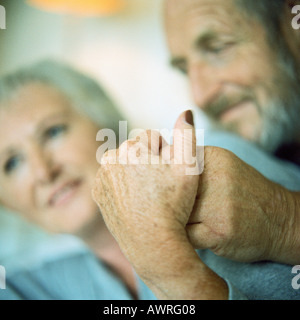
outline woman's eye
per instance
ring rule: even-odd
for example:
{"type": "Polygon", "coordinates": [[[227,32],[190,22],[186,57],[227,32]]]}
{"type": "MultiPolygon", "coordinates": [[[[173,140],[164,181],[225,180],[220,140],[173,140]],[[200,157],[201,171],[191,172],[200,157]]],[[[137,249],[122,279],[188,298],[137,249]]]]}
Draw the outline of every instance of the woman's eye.
{"type": "Polygon", "coordinates": [[[12,172],[17,169],[19,165],[21,160],[19,156],[14,156],[10,158],[9,158],[6,162],[4,166],[4,172],[8,174],[12,172]]]}
{"type": "Polygon", "coordinates": [[[67,126],[65,125],[56,125],[49,128],[45,131],[44,137],[47,139],[54,139],[59,136],[63,134],[67,129],[67,126]]]}

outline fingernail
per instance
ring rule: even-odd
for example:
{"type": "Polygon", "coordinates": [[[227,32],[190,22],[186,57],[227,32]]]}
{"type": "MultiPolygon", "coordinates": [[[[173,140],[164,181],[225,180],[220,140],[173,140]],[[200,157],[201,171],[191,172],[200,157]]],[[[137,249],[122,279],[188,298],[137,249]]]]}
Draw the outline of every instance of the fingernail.
{"type": "Polygon", "coordinates": [[[189,110],[185,112],[185,119],[186,123],[187,123],[192,126],[194,126],[194,123],[193,114],[191,110],[189,110]]]}

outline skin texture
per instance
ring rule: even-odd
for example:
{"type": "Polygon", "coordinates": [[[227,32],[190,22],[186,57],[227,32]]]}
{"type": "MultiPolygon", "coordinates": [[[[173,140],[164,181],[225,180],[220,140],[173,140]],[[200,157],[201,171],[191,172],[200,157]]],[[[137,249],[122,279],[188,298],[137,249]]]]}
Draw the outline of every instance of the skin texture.
{"type": "Polygon", "coordinates": [[[284,188],[269,181],[254,169],[242,161],[231,152],[220,148],[206,147],[204,172],[201,176],[195,204],[187,226],[187,234],[196,249],[209,249],[218,255],[241,262],[249,262],[267,260],[289,263],[298,262],[298,249],[297,245],[299,222],[299,215],[297,209],[299,194],[286,192],[284,188]]]}
{"type": "MultiPolygon", "coordinates": [[[[169,146],[161,139],[159,146],[151,140],[153,133],[149,130],[135,140],[130,140],[122,144],[119,149],[109,151],[103,156],[92,193],[94,200],[98,204],[106,225],[119,244],[123,252],[141,278],[149,286],[159,299],[200,299],[213,300],[228,299],[228,289],[225,281],[206,266],[195,253],[194,248],[209,248],[217,254],[240,261],[255,261],[267,256],[271,260],[280,256],[287,260],[287,243],[292,243],[290,238],[291,232],[297,223],[297,214],[287,220],[287,216],[273,215],[278,203],[282,203],[284,194],[281,187],[270,183],[261,175],[230,152],[219,148],[205,148],[205,166],[202,175],[186,175],[187,163],[175,164],[174,152],[170,163],[165,164],[165,148],[173,150],[173,146],[169,146]],[[240,178],[249,180],[243,180],[247,194],[236,188],[239,184],[231,186],[230,182],[240,178]],[[269,208],[269,202],[259,202],[261,192],[265,192],[268,199],[274,199],[274,207],[269,208]],[[150,155],[158,164],[154,165],[148,163],[150,155]],[[256,189],[263,185],[267,190],[256,189]],[[208,198],[206,193],[216,195],[208,198]],[[224,166],[232,169],[224,171],[224,166]],[[283,241],[275,242],[279,237],[283,241]],[[245,204],[246,197],[249,201],[245,204]]],[[[184,131],[191,127],[181,114],[174,128],[184,131]]],[[[183,144],[195,146],[196,142],[184,139],[183,144]]],[[[292,247],[289,247],[289,254],[293,254],[292,247]]]]}
{"type": "MultiPolygon", "coordinates": [[[[185,228],[194,204],[199,182],[199,175],[186,175],[185,170],[189,167],[187,158],[182,164],[175,164],[175,156],[171,157],[171,164],[142,164],[151,155],[162,163],[164,159],[164,148],[168,148],[165,142],[161,142],[160,147],[151,149],[145,137],[150,136],[145,133],[144,137],[140,137],[139,142],[131,140],[126,142],[116,151],[111,151],[104,155],[97,176],[93,196],[98,205],[107,225],[119,244],[122,250],[144,281],[160,299],[226,299],[228,295],[227,287],[224,281],[205,266],[196,254],[188,238],[185,228]],[[139,153],[139,163],[134,155],[138,143],[139,153]],[[117,156],[119,162],[128,164],[112,164],[117,156]]],[[[193,126],[186,122],[184,115],[180,116],[175,127],[179,130],[193,130],[193,126]]],[[[197,146],[194,138],[192,142],[179,135],[175,139],[183,139],[183,144],[197,146]]]]}

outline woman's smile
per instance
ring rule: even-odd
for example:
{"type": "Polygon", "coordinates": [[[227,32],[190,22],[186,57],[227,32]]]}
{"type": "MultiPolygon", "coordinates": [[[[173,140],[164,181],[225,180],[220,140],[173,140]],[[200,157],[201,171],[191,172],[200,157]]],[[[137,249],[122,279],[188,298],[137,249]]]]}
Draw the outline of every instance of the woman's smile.
{"type": "Polygon", "coordinates": [[[54,208],[66,205],[73,199],[76,195],[82,184],[82,180],[78,179],[79,180],[68,181],[61,184],[52,191],[50,195],[49,199],[47,203],[49,207],[54,208]]]}

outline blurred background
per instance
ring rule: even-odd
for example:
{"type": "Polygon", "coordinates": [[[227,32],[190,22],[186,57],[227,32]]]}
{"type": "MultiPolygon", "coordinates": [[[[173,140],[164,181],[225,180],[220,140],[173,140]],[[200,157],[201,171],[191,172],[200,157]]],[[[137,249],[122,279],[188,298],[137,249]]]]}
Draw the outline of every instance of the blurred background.
{"type": "MultiPolygon", "coordinates": [[[[93,0],[94,3],[112,4],[111,13],[108,7],[105,12],[97,12],[97,8],[85,13],[88,1],[81,1],[83,5],[82,10],[78,9],[74,14],[64,14],[65,10],[59,9],[54,10],[55,4],[67,0],[0,0],[0,4],[6,8],[6,30],[0,30],[0,74],[10,71],[18,67],[35,61],[42,58],[53,57],[69,62],[99,80],[111,95],[135,128],[172,127],[177,116],[181,111],[193,107],[185,77],[170,67],[168,51],[166,46],[162,14],[163,0],[93,0]],[[112,6],[116,2],[121,2],[120,6],[112,6]]],[[[81,2],[77,0],[71,1],[66,2],[81,2]]]]}
{"type": "MultiPolygon", "coordinates": [[[[67,62],[97,79],[110,95],[134,128],[172,129],[177,117],[181,111],[194,108],[185,76],[172,69],[169,63],[169,57],[165,38],[163,20],[163,0],[88,0],[64,1],[79,4],[72,11],[64,9],[60,6],[60,0],[0,0],[0,4],[6,8],[6,30],[0,30],[0,75],[43,58],[56,58],[67,62]]],[[[21,252],[26,244],[36,240],[41,234],[16,218],[11,214],[3,212],[0,215],[0,262],[13,251],[21,252]]],[[[197,114],[198,127],[204,128],[206,124],[201,115],[197,114]]]]}

